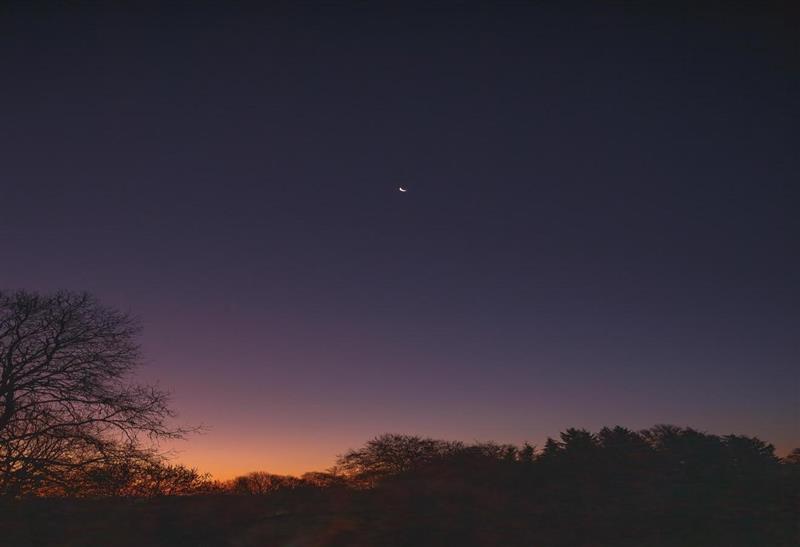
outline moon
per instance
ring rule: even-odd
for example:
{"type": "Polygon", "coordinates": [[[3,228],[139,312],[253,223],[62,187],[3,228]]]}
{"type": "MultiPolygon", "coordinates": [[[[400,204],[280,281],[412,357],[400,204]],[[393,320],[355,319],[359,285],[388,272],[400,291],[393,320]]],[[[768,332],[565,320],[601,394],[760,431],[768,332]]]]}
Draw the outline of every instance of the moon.
{"type": "Polygon", "coordinates": [[[403,186],[399,187],[398,188],[399,191],[404,193],[407,192],[407,189],[402,187],[403,186]]]}

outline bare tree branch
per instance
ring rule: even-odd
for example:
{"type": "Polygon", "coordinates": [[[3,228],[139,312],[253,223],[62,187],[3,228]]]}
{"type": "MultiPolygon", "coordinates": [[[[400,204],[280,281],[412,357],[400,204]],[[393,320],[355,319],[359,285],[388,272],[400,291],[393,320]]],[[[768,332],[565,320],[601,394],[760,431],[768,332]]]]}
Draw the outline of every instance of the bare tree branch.
{"type": "Polygon", "coordinates": [[[132,384],[131,375],[140,362],[140,352],[136,340],[141,326],[129,315],[102,305],[89,295],[64,292],[48,295],[20,292],[9,294],[0,292],[0,494],[16,495],[38,489],[64,485],[76,476],[75,471],[105,462],[120,462],[122,456],[142,458],[153,453],[143,441],[180,437],[189,430],[172,426],[168,393],[155,387],[132,384]]]}

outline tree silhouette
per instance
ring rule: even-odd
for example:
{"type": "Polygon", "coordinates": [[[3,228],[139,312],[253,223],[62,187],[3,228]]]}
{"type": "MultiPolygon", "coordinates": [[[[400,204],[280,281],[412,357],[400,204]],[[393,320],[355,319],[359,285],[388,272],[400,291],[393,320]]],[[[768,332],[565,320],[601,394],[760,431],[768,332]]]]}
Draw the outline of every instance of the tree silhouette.
{"type": "Polygon", "coordinates": [[[79,478],[66,482],[66,487],[51,489],[49,493],[60,495],[72,495],[84,497],[148,497],[172,495],[185,495],[205,492],[211,488],[211,478],[183,465],[169,464],[155,454],[134,449],[113,461],[103,461],[81,469],[79,478]]]}
{"type": "Polygon", "coordinates": [[[745,474],[775,468],[779,461],[774,452],[774,446],[756,438],[738,435],[727,435],[722,438],[725,451],[726,468],[738,474],[745,474]]]}
{"type": "Polygon", "coordinates": [[[598,445],[597,439],[595,435],[586,430],[582,429],[569,428],[565,432],[561,433],[561,444],[564,454],[573,459],[585,459],[593,457],[597,453],[598,445]]]}
{"type": "Polygon", "coordinates": [[[290,476],[278,475],[265,472],[251,472],[249,474],[237,477],[231,481],[230,488],[233,493],[248,495],[262,495],[280,490],[297,488],[303,485],[303,480],[290,476]]]}
{"type": "Polygon", "coordinates": [[[166,393],[153,387],[133,384],[128,378],[139,362],[139,351],[135,339],[140,327],[129,315],[102,305],[89,295],[61,292],[51,295],[18,292],[11,294],[0,293],[0,494],[16,496],[42,488],[65,488],[86,478],[85,473],[105,464],[111,465],[145,455],[143,438],[176,437],[185,431],[168,426],[168,419],[172,414],[168,406],[166,393]]]}
{"type": "MultiPolygon", "coordinates": [[[[406,435],[382,435],[339,458],[342,467],[297,478],[256,472],[222,484],[209,484],[190,470],[149,461],[138,452],[84,468],[79,495],[102,496],[100,504],[59,498],[8,500],[0,514],[4,545],[87,545],[86,536],[105,531],[97,545],[260,545],[437,546],[441,545],[522,547],[531,545],[635,547],[640,545],[746,547],[761,545],[788,547],[797,545],[797,502],[800,489],[800,450],[779,461],[771,445],[755,438],[738,435],[719,436],[684,427],[662,425],[641,431],[609,426],[596,433],[570,428],[548,442],[540,454],[529,444],[521,447],[491,442],[466,444],[406,435]],[[42,514],[47,514],[50,532],[40,534],[42,514]],[[161,494],[208,494],[161,499],[161,494]],[[159,499],[126,502],[128,496],[159,499]],[[71,519],[80,511],[83,519],[71,519]]],[[[71,492],[39,489],[40,494],[59,494],[71,492]]]]}
{"type": "Polygon", "coordinates": [[[783,460],[786,464],[794,466],[800,466],[800,448],[794,448],[783,460]]]}
{"type": "Polygon", "coordinates": [[[391,434],[385,434],[369,441],[361,449],[349,451],[338,459],[337,466],[342,472],[354,479],[367,483],[371,483],[381,477],[406,472],[439,459],[463,447],[462,443],[456,443],[415,436],[391,434]]]}
{"type": "Polygon", "coordinates": [[[519,450],[518,455],[518,460],[522,463],[529,464],[533,464],[536,454],[536,446],[525,442],[519,450]]]}

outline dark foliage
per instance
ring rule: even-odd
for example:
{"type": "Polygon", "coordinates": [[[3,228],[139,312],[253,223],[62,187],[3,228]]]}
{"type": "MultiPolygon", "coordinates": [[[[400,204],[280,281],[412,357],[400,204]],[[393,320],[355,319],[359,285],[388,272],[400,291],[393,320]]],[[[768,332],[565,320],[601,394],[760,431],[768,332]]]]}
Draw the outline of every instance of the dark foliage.
{"type": "Polygon", "coordinates": [[[129,493],[140,494],[154,490],[173,492],[198,479],[195,472],[178,466],[168,466],[148,441],[181,436],[184,431],[168,424],[172,413],[168,405],[168,394],[154,387],[134,383],[130,377],[139,363],[139,349],[135,339],[139,329],[136,321],[126,314],[102,305],[89,295],[64,292],[47,295],[26,292],[0,293],[0,496],[15,497],[34,495],[81,495],[129,493]]]}
{"type": "Polygon", "coordinates": [[[216,545],[247,546],[265,545],[326,546],[598,546],[631,547],[790,546],[798,544],[797,516],[800,461],[796,451],[782,461],[776,457],[772,446],[754,438],[732,435],[721,437],[686,428],[659,426],[639,432],[615,426],[595,433],[569,428],[556,439],[549,439],[543,449],[486,443],[469,445],[401,435],[385,435],[372,440],[360,449],[347,452],[330,472],[306,474],[302,479],[256,472],[211,489],[207,483],[199,495],[142,499],[135,496],[88,499],[43,498],[8,502],[1,515],[2,531],[9,545],[216,545]]]}

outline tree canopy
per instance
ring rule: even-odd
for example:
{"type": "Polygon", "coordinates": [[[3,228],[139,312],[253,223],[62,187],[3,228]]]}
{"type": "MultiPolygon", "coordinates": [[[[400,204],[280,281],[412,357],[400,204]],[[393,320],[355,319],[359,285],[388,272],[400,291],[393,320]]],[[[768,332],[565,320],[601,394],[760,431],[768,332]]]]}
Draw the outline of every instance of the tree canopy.
{"type": "Polygon", "coordinates": [[[119,466],[120,462],[146,461],[151,464],[158,459],[149,441],[180,436],[184,431],[169,424],[172,414],[166,392],[155,387],[132,382],[131,374],[140,363],[140,353],[136,338],[141,327],[130,315],[103,305],[89,295],[66,292],[44,295],[28,292],[0,293],[0,494],[15,495],[44,489],[68,490],[78,488],[102,465],[119,466]]]}

